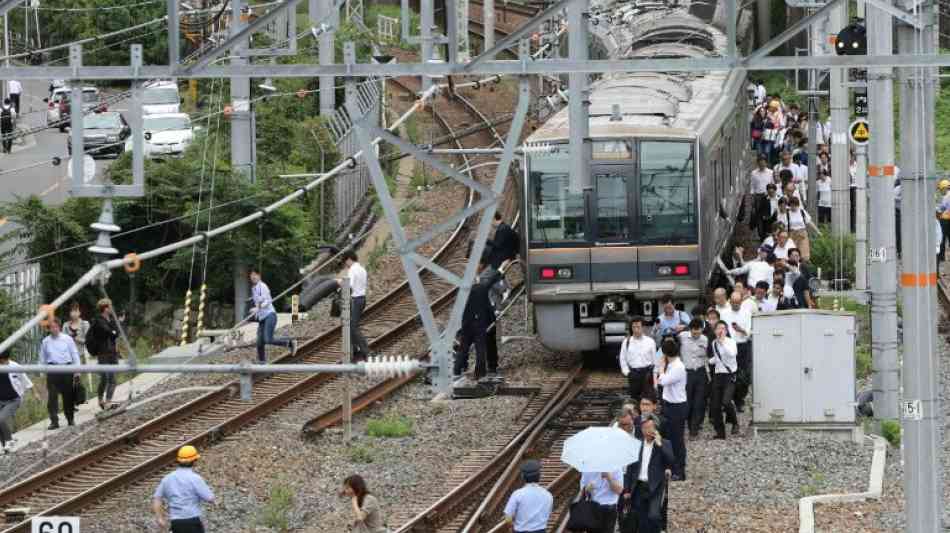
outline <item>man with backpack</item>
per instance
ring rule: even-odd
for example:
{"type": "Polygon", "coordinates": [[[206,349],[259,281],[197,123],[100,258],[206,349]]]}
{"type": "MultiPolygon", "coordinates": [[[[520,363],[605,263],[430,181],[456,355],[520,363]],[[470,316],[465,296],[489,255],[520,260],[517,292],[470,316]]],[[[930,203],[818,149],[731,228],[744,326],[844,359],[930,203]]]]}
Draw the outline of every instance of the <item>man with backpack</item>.
{"type": "Polygon", "coordinates": [[[675,336],[687,329],[690,323],[691,319],[690,315],[684,311],[675,309],[672,294],[664,294],[660,299],[660,303],[662,310],[655,323],[653,329],[653,334],[654,340],[658,346],[663,337],[667,335],[671,335],[675,336]]]}
{"type": "Polygon", "coordinates": [[[16,111],[9,98],[5,98],[0,109],[0,136],[2,136],[2,147],[3,153],[11,153],[13,140],[12,136],[14,131],[14,126],[16,115],[16,111]]]}

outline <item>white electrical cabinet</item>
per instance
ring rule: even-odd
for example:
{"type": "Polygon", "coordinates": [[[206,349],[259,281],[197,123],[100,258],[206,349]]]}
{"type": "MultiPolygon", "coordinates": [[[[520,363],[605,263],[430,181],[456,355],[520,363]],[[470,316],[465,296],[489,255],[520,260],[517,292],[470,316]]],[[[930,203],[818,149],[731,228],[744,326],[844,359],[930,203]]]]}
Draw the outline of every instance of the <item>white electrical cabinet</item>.
{"type": "Polygon", "coordinates": [[[852,430],[855,426],[855,348],[856,322],[853,313],[805,309],[797,309],[753,315],[752,324],[753,364],[753,425],[758,429],[779,429],[799,426],[810,429],[852,430]]]}

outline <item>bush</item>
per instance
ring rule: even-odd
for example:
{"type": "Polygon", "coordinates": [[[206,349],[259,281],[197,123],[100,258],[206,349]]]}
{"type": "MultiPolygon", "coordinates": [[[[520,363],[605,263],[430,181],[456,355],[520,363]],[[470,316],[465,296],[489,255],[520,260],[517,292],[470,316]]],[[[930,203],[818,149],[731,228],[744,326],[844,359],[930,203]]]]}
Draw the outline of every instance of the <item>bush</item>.
{"type": "Polygon", "coordinates": [[[350,460],[352,463],[365,464],[374,463],[374,451],[371,447],[355,445],[350,450],[350,460]]]}
{"type": "Polygon", "coordinates": [[[872,358],[869,346],[865,345],[857,345],[855,352],[855,366],[856,378],[860,380],[865,379],[871,375],[872,371],[872,358]]]}
{"type": "Polygon", "coordinates": [[[372,437],[385,438],[399,438],[409,436],[413,434],[413,424],[411,419],[405,416],[390,414],[380,418],[372,419],[367,422],[366,434],[372,437]]]}
{"type": "Polygon", "coordinates": [[[271,488],[268,502],[262,507],[259,521],[261,525],[276,531],[283,532],[290,530],[291,517],[295,504],[295,492],[288,486],[282,484],[278,484],[271,488]]]}
{"type": "Polygon", "coordinates": [[[810,262],[815,269],[821,268],[822,274],[822,279],[828,280],[836,278],[846,278],[854,283],[855,277],[855,238],[853,234],[848,234],[841,236],[832,236],[829,228],[824,228],[821,236],[810,236],[811,252],[810,262]]]}
{"type": "Polygon", "coordinates": [[[898,420],[883,420],[881,423],[881,431],[882,435],[893,447],[897,448],[900,446],[901,438],[901,426],[898,420]]]}

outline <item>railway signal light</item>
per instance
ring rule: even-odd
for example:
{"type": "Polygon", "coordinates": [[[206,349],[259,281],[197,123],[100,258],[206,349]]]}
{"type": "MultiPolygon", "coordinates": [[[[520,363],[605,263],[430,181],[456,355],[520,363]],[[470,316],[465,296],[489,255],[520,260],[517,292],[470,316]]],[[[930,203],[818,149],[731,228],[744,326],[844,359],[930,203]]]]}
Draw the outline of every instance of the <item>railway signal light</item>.
{"type": "Polygon", "coordinates": [[[838,55],[867,55],[867,39],[866,30],[863,24],[855,22],[850,24],[838,33],[835,40],[835,50],[838,55]]]}

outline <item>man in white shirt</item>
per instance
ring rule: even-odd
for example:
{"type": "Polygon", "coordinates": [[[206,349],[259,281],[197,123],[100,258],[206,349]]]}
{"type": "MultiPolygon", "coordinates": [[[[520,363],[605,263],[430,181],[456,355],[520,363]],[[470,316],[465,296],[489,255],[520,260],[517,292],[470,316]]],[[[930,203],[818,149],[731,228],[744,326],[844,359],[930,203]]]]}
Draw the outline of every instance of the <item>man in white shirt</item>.
{"type": "Polygon", "coordinates": [[[725,288],[719,287],[714,290],[713,295],[713,299],[715,307],[721,318],[722,314],[728,307],[727,293],[725,288]]]}
{"type": "MultiPolygon", "coordinates": [[[[674,467],[675,459],[671,443],[660,435],[660,419],[655,415],[651,414],[644,417],[642,424],[643,440],[638,460],[627,467],[624,480],[626,492],[630,494],[631,503],[637,517],[637,533],[658,533],[667,529],[667,506],[666,488],[674,467]]],[[[661,428],[666,432],[666,425],[661,428]]]]}
{"type": "Polygon", "coordinates": [[[525,484],[511,495],[504,509],[505,520],[512,528],[515,533],[544,533],[553,507],[553,496],[549,491],[539,485],[541,474],[541,463],[536,460],[529,460],[522,464],[521,472],[522,478],[525,484]]]}
{"type": "Polygon", "coordinates": [[[22,91],[22,85],[18,80],[12,79],[8,81],[8,91],[11,102],[13,105],[17,114],[21,113],[20,112],[20,103],[22,91]]]}
{"type": "Polygon", "coordinates": [[[253,312],[258,323],[256,348],[257,348],[258,363],[267,364],[266,349],[267,345],[283,346],[289,348],[292,356],[296,354],[297,344],[295,339],[274,336],[277,322],[277,315],[272,300],[271,293],[268,286],[262,281],[260,271],[252,268],[249,274],[249,279],[252,285],[252,298],[254,305],[253,312]]]}
{"type": "Polygon", "coordinates": [[[657,383],[663,387],[662,400],[663,414],[666,419],[665,432],[673,448],[675,459],[673,467],[673,480],[679,481],[687,479],[685,473],[687,452],[685,442],[685,428],[689,413],[686,394],[687,376],[686,368],[679,356],[679,347],[673,338],[664,339],[661,347],[665,363],[661,368],[657,383]]]}
{"type": "Polygon", "coordinates": [[[343,254],[344,264],[347,270],[351,294],[350,319],[350,328],[354,362],[369,357],[369,350],[367,341],[361,331],[359,326],[366,305],[367,273],[364,267],[359,263],[357,254],[352,250],[346,250],[343,254]]]}
{"type": "Polygon", "coordinates": [[[734,276],[747,274],[747,281],[746,285],[750,287],[755,287],[759,281],[771,281],[774,270],[774,258],[771,247],[764,245],[758,249],[758,258],[745,264],[738,268],[731,269],[728,273],[734,276]]]}
{"type": "Polygon", "coordinates": [[[707,366],[708,338],[703,334],[704,322],[702,318],[694,317],[690,323],[688,331],[681,332],[677,337],[680,344],[680,358],[684,365],[687,376],[686,385],[687,403],[689,415],[688,420],[689,433],[691,438],[697,437],[706,414],[706,399],[709,379],[707,366]]]}
{"type": "Polygon", "coordinates": [[[774,183],[774,176],[772,170],[768,168],[768,161],[765,156],[760,155],[757,160],[757,167],[750,172],[750,180],[752,216],[750,218],[750,229],[754,230],[759,226],[758,212],[761,207],[761,203],[766,194],[768,184],[774,183]]]}
{"type": "Polygon", "coordinates": [[[787,229],[778,233],[776,237],[773,249],[773,254],[775,258],[784,260],[788,258],[788,254],[789,250],[796,248],[794,240],[790,239],[787,229]]]}
{"type": "Polygon", "coordinates": [[[630,335],[622,342],[619,357],[621,371],[623,375],[628,377],[629,393],[634,402],[638,402],[643,395],[651,393],[653,368],[656,346],[655,341],[650,337],[643,334],[643,318],[639,316],[634,316],[630,323],[630,335]]]}
{"type": "MultiPolygon", "coordinates": [[[[69,426],[74,426],[74,384],[79,382],[80,376],[76,374],[66,373],[47,373],[47,382],[48,392],[47,407],[51,423],[48,429],[53,430],[60,428],[58,416],[59,406],[59,395],[63,400],[63,410],[69,426]]],[[[51,317],[49,321],[49,334],[41,343],[39,360],[40,364],[55,366],[70,365],[80,365],[80,359],[76,345],[72,337],[61,333],[61,324],[57,318],[51,317]]]]}
{"type": "Polygon", "coordinates": [[[757,308],[757,312],[765,313],[775,311],[777,307],[778,300],[769,297],[769,292],[770,282],[765,280],[757,282],[755,286],[755,303],[757,308]]]}
{"type": "Polygon", "coordinates": [[[738,412],[743,412],[744,401],[750,387],[752,367],[752,354],[750,337],[751,329],[751,313],[749,309],[742,306],[742,297],[739,293],[735,292],[731,295],[729,308],[721,315],[721,319],[728,324],[731,337],[737,344],[737,361],[738,369],[734,400],[738,412]]]}
{"type": "Polygon", "coordinates": [[[611,472],[586,472],[581,474],[580,487],[584,494],[589,494],[592,501],[600,507],[601,521],[601,528],[597,530],[591,530],[587,533],[614,533],[615,529],[619,496],[623,491],[624,473],[622,469],[611,472]]]}
{"type": "Polygon", "coordinates": [[[808,171],[806,166],[794,162],[792,156],[791,152],[787,151],[781,154],[782,162],[774,167],[774,175],[778,175],[783,170],[790,170],[792,177],[792,182],[795,184],[797,192],[803,196],[806,196],[806,191],[808,176],[808,171]]]}

